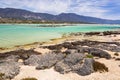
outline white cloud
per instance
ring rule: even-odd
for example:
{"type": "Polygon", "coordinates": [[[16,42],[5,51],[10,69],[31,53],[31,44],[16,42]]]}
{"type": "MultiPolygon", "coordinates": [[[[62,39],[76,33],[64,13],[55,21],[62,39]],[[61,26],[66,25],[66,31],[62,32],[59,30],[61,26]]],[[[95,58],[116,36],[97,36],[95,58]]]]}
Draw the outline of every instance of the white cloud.
{"type": "MultiPolygon", "coordinates": [[[[106,6],[110,3],[110,1],[112,2],[118,4],[116,5],[120,5],[119,3],[120,1],[118,0],[111,1],[112,0],[0,0],[0,7],[7,7],[18,8],[30,10],[36,12],[46,13],[57,14],[64,12],[69,13],[76,13],[82,15],[97,17],[111,19],[113,19],[112,15],[109,14],[110,10],[111,9],[107,9],[103,7],[106,6]]],[[[119,18],[114,16],[114,19],[118,19],[119,18]]],[[[120,18],[120,15],[118,15],[119,16],[120,18]]]]}

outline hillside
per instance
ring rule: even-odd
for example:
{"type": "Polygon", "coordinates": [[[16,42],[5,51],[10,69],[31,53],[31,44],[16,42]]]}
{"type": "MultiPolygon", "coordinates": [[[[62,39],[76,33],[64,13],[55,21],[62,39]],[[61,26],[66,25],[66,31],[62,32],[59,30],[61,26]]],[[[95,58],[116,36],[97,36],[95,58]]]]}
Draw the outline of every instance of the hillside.
{"type": "MultiPolygon", "coordinates": [[[[4,19],[8,19],[9,19],[9,20],[6,20],[9,22],[10,18],[11,19],[18,20],[26,20],[31,21],[31,20],[35,22],[35,21],[46,22],[66,22],[81,23],[90,23],[105,24],[120,24],[120,20],[110,20],[98,18],[86,16],[79,15],[74,13],[63,13],[56,15],[54,15],[46,13],[37,13],[25,10],[20,9],[8,8],[0,8],[0,23],[2,19],[4,23],[4,19]]],[[[10,23],[11,22],[13,21],[10,21],[10,23]]]]}

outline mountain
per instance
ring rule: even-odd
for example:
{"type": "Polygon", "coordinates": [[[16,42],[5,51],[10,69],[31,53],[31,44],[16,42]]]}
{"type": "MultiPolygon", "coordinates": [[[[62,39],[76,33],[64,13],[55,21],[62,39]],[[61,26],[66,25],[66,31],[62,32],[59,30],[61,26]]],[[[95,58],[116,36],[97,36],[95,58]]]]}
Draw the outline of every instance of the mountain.
{"type": "Polygon", "coordinates": [[[74,13],[62,13],[58,15],[54,15],[46,13],[37,13],[21,9],[9,8],[0,8],[0,18],[6,18],[13,19],[28,20],[41,20],[50,21],[65,22],[78,22],[76,23],[82,22],[91,23],[106,24],[120,24],[120,20],[110,20],[98,18],[86,16],[78,15],[74,13]]]}

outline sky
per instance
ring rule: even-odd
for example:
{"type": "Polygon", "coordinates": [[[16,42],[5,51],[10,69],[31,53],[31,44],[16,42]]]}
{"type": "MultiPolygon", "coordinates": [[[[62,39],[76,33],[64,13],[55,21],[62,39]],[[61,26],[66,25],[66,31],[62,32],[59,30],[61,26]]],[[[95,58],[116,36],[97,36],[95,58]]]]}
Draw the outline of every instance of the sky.
{"type": "Polygon", "coordinates": [[[47,13],[56,15],[62,13],[75,13],[81,15],[95,17],[107,19],[118,20],[116,19],[120,20],[120,0],[0,0],[0,8],[16,8],[23,9],[35,12],[43,13],[47,13]]]}

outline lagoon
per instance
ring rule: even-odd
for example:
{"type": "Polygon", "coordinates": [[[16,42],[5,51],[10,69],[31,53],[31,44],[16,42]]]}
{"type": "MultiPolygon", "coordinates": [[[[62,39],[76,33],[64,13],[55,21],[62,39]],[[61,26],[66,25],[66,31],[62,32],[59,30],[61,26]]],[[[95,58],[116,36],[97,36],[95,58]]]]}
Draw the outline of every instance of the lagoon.
{"type": "Polygon", "coordinates": [[[91,24],[80,24],[68,25],[64,26],[60,25],[57,27],[58,26],[52,27],[51,25],[47,24],[0,24],[0,47],[6,47],[4,48],[8,47],[6,48],[13,47],[18,45],[31,44],[29,43],[40,42],[49,41],[50,39],[59,38],[65,33],[70,33],[85,32],[90,32],[105,31],[115,30],[120,29],[120,25],[107,25],[91,24]],[[47,27],[44,27],[44,25],[47,25],[47,27]]]}

